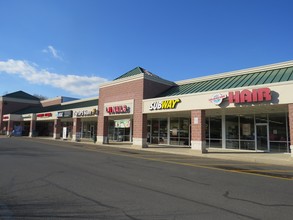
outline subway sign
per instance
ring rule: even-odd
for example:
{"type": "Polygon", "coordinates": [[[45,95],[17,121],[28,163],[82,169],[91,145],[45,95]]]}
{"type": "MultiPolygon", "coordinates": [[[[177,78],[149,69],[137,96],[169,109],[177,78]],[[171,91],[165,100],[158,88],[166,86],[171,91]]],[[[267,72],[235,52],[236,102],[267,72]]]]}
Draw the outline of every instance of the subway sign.
{"type": "Polygon", "coordinates": [[[171,100],[167,100],[152,102],[152,103],[149,108],[149,110],[162,110],[171,109],[175,109],[178,103],[182,102],[181,101],[180,99],[169,99],[171,100]]]}

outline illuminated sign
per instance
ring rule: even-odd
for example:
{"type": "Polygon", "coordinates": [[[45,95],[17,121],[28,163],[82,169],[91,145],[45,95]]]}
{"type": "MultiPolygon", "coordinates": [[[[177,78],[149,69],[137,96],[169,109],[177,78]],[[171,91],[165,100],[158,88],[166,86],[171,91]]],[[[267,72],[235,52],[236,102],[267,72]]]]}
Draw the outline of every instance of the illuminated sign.
{"type": "Polygon", "coordinates": [[[109,114],[117,114],[130,113],[130,107],[129,107],[126,105],[123,105],[119,106],[114,106],[106,107],[106,112],[109,114]]]}
{"type": "Polygon", "coordinates": [[[52,113],[40,113],[35,116],[42,118],[43,117],[52,117],[52,113]]]}
{"type": "Polygon", "coordinates": [[[97,109],[92,109],[91,111],[89,110],[82,110],[74,111],[73,115],[78,117],[82,117],[89,116],[97,115],[97,109]]]}
{"type": "Polygon", "coordinates": [[[23,117],[21,118],[25,118],[23,119],[27,118],[31,118],[32,117],[31,114],[26,114],[21,116],[23,117]]]}
{"type": "Polygon", "coordinates": [[[64,111],[62,112],[58,112],[57,115],[58,118],[71,118],[72,116],[72,111],[64,111]]]}
{"type": "Polygon", "coordinates": [[[171,109],[175,109],[178,103],[182,102],[181,101],[180,99],[170,99],[172,100],[168,100],[158,101],[154,102],[150,105],[149,110],[160,110],[171,109]]]}
{"type": "Polygon", "coordinates": [[[211,102],[216,105],[220,105],[222,103],[223,99],[224,99],[228,96],[226,95],[222,95],[224,94],[216,93],[218,94],[214,94],[209,100],[211,102]]]}
{"type": "Polygon", "coordinates": [[[3,120],[8,120],[9,119],[9,115],[5,115],[7,116],[3,116],[3,120]]]}
{"type": "Polygon", "coordinates": [[[271,101],[272,99],[271,94],[271,90],[268,88],[261,88],[257,89],[253,89],[252,91],[246,89],[241,91],[229,92],[229,103],[250,103],[254,102],[271,101]]]}

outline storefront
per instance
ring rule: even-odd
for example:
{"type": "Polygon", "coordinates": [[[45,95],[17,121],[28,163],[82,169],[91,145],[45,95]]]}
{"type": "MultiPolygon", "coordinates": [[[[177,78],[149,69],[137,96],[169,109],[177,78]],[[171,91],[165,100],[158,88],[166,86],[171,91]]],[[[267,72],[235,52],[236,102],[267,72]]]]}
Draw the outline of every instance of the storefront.
{"type": "Polygon", "coordinates": [[[34,131],[34,136],[45,137],[53,137],[54,129],[54,120],[56,117],[53,112],[44,112],[40,113],[37,113],[36,116],[36,123],[34,131]]]}
{"type": "Polygon", "coordinates": [[[152,145],[153,144],[165,145],[180,146],[187,147],[185,146],[190,146],[190,114],[186,113],[180,113],[181,116],[175,115],[162,115],[161,117],[157,115],[148,115],[148,127],[147,142],[152,145]]]}
{"type": "MultiPolygon", "coordinates": [[[[289,130],[288,105],[285,104],[281,105],[277,103],[281,100],[280,93],[276,91],[282,87],[274,87],[272,91],[269,87],[255,89],[239,91],[239,95],[243,91],[247,93],[241,96],[245,99],[243,100],[236,98],[237,104],[231,97],[232,91],[221,94],[211,95],[209,99],[207,94],[194,96],[194,95],[183,96],[172,99],[167,99],[145,100],[144,105],[144,110],[148,115],[148,144],[157,144],[185,146],[191,146],[190,138],[191,132],[191,111],[182,111],[197,107],[198,103],[203,108],[206,104],[205,115],[205,124],[203,124],[205,131],[206,148],[214,148],[246,150],[269,152],[290,152],[290,139],[289,130]],[[167,108],[165,102],[173,102],[180,99],[176,105],[171,105],[167,108]],[[249,95],[255,99],[250,101],[249,95]],[[164,106],[158,108],[153,106],[164,106]]],[[[198,123],[198,118],[193,118],[193,123],[198,123]]]]}
{"type": "Polygon", "coordinates": [[[73,118],[75,121],[75,126],[73,123],[73,126],[77,127],[76,130],[76,139],[79,140],[86,140],[91,141],[96,138],[97,124],[97,118],[98,108],[94,106],[92,107],[87,107],[75,109],[73,111],[73,118]]]}
{"type": "Polygon", "coordinates": [[[73,101],[43,108],[44,113],[28,112],[36,115],[36,119],[24,118],[16,114],[2,115],[2,129],[6,129],[8,133],[12,130],[14,125],[22,126],[22,132],[26,133],[29,126],[31,134],[33,128],[39,135],[74,140],[93,139],[99,144],[118,143],[129,143],[136,147],[163,146],[187,147],[204,152],[209,148],[263,152],[291,152],[293,147],[293,97],[290,93],[293,89],[293,61],[264,66],[176,82],[172,82],[161,78],[140,67],[135,68],[113,80],[100,85],[99,98],[95,98],[73,101]],[[55,111],[45,111],[51,108],[55,111]]]}
{"type": "Polygon", "coordinates": [[[207,112],[206,123],[206,146],[212,148],[234,149],[241,150],[246,150],[270,152],[289,152],[290,141],[289,130],[288,113],[286,104],[272,109],[261,107],[242,112],[243,113],[232,112],[225,114],[219,116],[216,112],[210,111],[207,112]]]}
{"type": "Polygon", "coordinates": [[[292,91],[293,87],[293,82],[288,79],[293,79],[293,63],[281,64],[240,71],[236,71],[228,74],[222,74],[204,78],[184,81],[177,83],[179,86],[173,87],[160,95],[162,97],[143,100],[143,113],[148,115],[148,131],[147,138],[149,144],[180,146],[184,145],[189,146],[193,149],[215,148],[263,152],[290,152],[290,133],[292,136],[292,128],[290,132],[290,122],[292,127],[292,107],[293,99],[288,91],[292,91]]]}
{"type": "Polygon", "coordinates": [[[148,127],[147,142],[150,144],[168,145],[177,146],[190,146],[190,111],[182,112],[177,112],[175,113],[171,111],[174,110],[178,107],[176,106],[181,104],[181,100],[178,98],[176,99],[167,99],[157,100],[151,103],[148,108],[151,113],[152,114],[148,114],[148,127]]]}
{"type": "Polygon", "coordinates": [[[125,100],[125,101],[106,103],[105,102],[104,111],[104,115],[109,117],[108,118],[108,141],[109,143],[120,142],[125,142],[132,143],[133,139],[133,126],[132,128],[133,120],[133,100],[125,100]]]}
{"type": "Polygon", "coordinates": [[[61,111],[57,112],[57,117],[59,121],[61,129],[59,130],[60,134],[60,137],[65,140],[68,139],[72,139],[73,135],[72,137],[73,122],[72,115],[73,117],[73,112],[72,110],[68,110],[66,111],[61,111]]]}

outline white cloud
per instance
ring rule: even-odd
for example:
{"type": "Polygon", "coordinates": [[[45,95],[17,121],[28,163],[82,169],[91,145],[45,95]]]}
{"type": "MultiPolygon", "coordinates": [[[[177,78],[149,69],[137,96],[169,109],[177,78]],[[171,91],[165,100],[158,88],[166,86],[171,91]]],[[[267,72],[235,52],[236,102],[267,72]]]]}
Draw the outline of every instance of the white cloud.
{"type": "Polygon", "coordinates": [[[59,51],[52,46],[50,44],[48,47],[42,50],[42,52],[51,54],[54,58],[59,60],[63,60],[62,56],[61,56],[59,51]]]}
{"type": "Polygon", "coordinates": [[[62,89],[76,95],[83,96],[94,96],[98,95],[99,87],[100,84],[108,81],[107,79],[95,76],[90,76],[92,77],[87,76],[71,75],[64,75],[50,72],[46,70],[42,69],[38,69],[36,65],[33,66],[26,61],[9,59],[8,61],[0,61],[0,72],[15,75],[17,75],[30,83],[35,84],[42,85],[46,85],[62,89]]]}

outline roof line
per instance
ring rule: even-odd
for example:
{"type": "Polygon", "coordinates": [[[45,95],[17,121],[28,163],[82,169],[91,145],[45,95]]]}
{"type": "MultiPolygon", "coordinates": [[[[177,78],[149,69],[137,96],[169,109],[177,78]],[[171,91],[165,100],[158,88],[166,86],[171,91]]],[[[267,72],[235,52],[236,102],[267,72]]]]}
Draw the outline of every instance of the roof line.
{"type": "Polygon", "coordinates": [[[182,85],[187,84],[204,81],[211,80],[228,77],[242,75],[250,74],[251,73],[264,71],[293,66],[293,60],[289,60],[289,61],[272,64],[255,67],[249,68],[233,71],[225,72],[202,77],[194,78],[186,80],[176,81],[175,83],[178,85],[182,85]]]}

